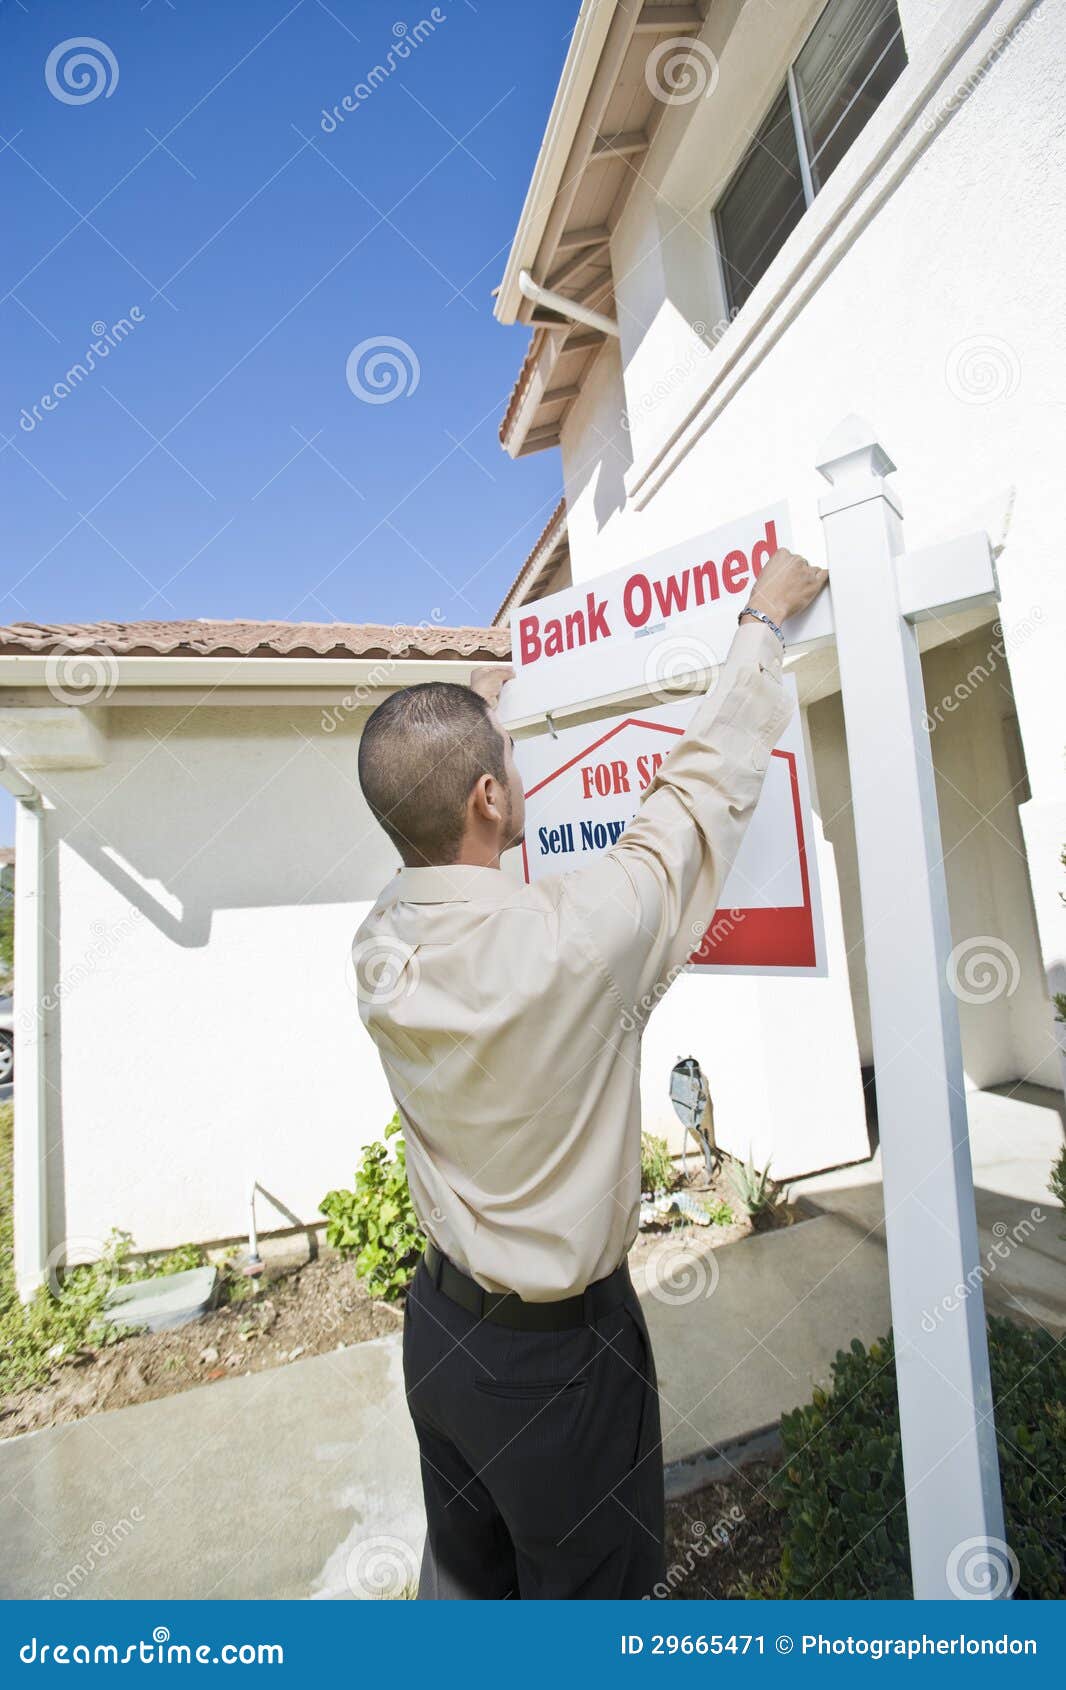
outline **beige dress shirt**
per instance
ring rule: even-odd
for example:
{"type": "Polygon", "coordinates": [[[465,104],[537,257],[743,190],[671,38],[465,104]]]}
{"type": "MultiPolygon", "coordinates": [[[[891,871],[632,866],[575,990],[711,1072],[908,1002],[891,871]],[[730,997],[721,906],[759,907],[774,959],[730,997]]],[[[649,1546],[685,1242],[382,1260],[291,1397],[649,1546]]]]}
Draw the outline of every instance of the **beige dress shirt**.
{"type": "Polygon", "coordinates": [[[504,870],[466,865],[400,869],[355,935],[361,1017],[378,1048],[404,1127],[411,1198],[425,1232],[443,1252],[490,1291],[513,1290],[531,1302],[563,1298],[610,1273],[624,1258],[638,1227],[641,1034],[648,1015],[706,930],[761,790],[771,751],[791,713],[790,699],[781,681],[781,643],[764,625],[742,623],[715,684],[643,796],[639,811],[614,848],[581,869],[526,885],[504,870]]]}

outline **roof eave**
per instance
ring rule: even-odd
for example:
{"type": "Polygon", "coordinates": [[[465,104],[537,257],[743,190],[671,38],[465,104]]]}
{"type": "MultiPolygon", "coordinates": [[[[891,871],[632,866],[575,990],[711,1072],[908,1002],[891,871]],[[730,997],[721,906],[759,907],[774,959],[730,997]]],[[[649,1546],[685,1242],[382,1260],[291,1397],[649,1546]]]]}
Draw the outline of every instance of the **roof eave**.
{"type": "Polygon", "coordinates": [[[494,307],[495,318],[506,325],[517,322],[524,302],[519,280],[522,269],[534,270],[538,251],[578,129],[619,0],[583,0],[570,45],[494,307]]]}

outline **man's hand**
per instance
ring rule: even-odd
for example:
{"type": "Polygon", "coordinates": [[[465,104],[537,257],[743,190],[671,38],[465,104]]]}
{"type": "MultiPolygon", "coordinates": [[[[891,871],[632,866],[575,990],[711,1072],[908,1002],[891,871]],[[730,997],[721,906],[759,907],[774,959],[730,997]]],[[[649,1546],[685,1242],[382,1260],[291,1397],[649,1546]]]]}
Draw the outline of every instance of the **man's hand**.
{"type": "Polygon", "coordinates": [[[762,571],[749,597],[749,607],[763,612],[779,626],[788,618],[806,609],[824,588],[829,578],[827,570],[812,566],[802,557],[783,547],[776,551],[762,571]]]}
{"type": "Polygon", "coordinates": [[[492,709],[496,709],[503,686],[515,676],[515,669],[509,665],[493,665],[476,668],[471,672],[469,683],[470,688],[484,698],[492,709]]]}

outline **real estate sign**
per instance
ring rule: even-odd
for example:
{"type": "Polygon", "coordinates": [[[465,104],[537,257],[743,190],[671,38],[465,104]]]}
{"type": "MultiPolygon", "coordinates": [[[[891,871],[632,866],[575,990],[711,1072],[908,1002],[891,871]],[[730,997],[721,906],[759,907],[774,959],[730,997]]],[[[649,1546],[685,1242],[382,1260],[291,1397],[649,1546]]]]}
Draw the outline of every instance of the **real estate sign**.
{"type": "MultiPolygon", "coordinates": [[[[797,709],[771,757],[761,797],[725,886],[720,905],[690,960],[690,967],[720,973],[815,975],[825,972],[825,947],[802,728],[797,709]]],[[[518,742],[516,756],[526,789],[527,809],[523,861],[527,881],[579,867],[614,846],[637,811],[642,796],[696,710],[699,698],[691,696],[647,710],[621,713],[591,726],[580,726],[518,742]]]]}
{"type": "Polygon", "coordinates": [[[601,715],[604,703],[615,697],[629,708],[666,701],[678,691],[707,685],[726,654],[753,583],[778,546],[790,544],[788,508],[780,504],[739,519],[640,562],[518,608],[511,617],[512,659],[517,674],[500,699],[503,719],[511,727],[546,715],[573,722],[594,702],[601,715]]]}

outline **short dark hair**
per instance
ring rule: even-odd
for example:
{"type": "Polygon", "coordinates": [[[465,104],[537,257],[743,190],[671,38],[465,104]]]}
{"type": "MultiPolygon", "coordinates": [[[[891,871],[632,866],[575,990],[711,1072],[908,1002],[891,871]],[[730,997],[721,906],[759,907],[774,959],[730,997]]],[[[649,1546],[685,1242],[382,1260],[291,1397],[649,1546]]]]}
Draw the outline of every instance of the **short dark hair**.
{"type": "Polygon", "coordinates": [[[358,752],[358,776],[368,806],[408,864],[446,864],[456,861],[464,830],[467,802],[479,778],[488,772],[506,788],[505,745],[502,733],[492,722],[488,702],[467,686],[431,681],[397,691],[374,710],[363,729],[358,752]]]}

